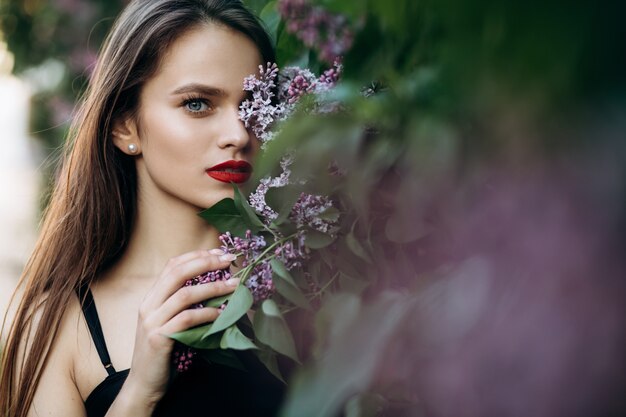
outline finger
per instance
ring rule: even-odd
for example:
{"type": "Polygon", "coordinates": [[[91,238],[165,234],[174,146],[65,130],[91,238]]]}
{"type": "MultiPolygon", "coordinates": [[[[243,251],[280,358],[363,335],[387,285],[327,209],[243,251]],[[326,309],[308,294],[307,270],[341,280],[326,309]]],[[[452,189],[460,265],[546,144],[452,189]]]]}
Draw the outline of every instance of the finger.
{"type": "Polygon", "coordinates": [[[206,300],[216,297],[228,294],[233,292],[239,282],[239,278],[232,278],[226,281],[219,281],[196,285],[183,287],[179,289],[161,305],[156,313],[155,319],[159,323],[164,323],[170,320],[180,312],[206,300]]]}
{"type": "Polygon", "coordinates": [[[181,264],[189,261],[193,259],[200,258],[204,257],[208,255],[215,255],[219,256],[225,253],[220,249],[198,249],[200,250],[191,251],[169,259],[165,266],[163,270],[164,273],[170,273],[171,269],[181,264]]]}
{"type": "Polygon", "coordinates": [[[196,326],[212,322],[216,320],[220,313],[219,309],[206,307],[208,308],[188,309],[183,311],[176,315],[161,328],[162,335],[170,335],[177,332],[183,331],[196,326]]]}
{"type": "Polygon", "coordinates": [[[188,262],[194,259],[203,258],[212,255],[220,256],[226,252],[219,248],[213,249],[203,249],[187,252],[178,256],[169,259],[158,278],[150,290],[146,295],[146,298],[150,298],[155,289],[161,287],[164,280],[166,280],[172,269],[186,262],[188,262]]]}
{"type": "Polygon", "coordinates": [[[227,268],[236,257],[231,254],[227,254],[219,256],[209,254],[205,256],[192,259],[174,266],[167,274],[163,273],[162,278],[158,280],[151,295],[152,301],[148,302],[156,308],[162,304],[173,294],[182,287],[187,280],[206,272],[227,268]]]}

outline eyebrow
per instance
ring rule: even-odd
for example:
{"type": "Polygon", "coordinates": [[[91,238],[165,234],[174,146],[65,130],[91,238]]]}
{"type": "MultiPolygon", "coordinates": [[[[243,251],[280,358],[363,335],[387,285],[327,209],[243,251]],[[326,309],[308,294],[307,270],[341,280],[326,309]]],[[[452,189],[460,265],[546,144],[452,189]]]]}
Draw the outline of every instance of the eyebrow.
{"type": "Polygon", "coordinates": [[[171,94],[176,95],[195,92],[210,96],[225,96],[227,95],[225,91],[219,88],[197,83],[191,83],[182,86],[174,90],[171,94]]]}

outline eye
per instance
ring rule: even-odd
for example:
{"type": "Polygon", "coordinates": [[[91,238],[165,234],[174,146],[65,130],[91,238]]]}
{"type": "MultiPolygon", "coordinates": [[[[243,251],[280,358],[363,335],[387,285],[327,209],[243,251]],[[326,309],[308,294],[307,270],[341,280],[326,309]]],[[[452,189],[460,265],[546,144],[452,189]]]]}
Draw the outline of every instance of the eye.
{"type": "Polygon", "coordinates": [[[188,97],[183,101],[182,105],[186,111],[195,115],[200,114],[206,113],[212,110],[212,106],[209,100],[203,98],[197,97],[188,97]]]}

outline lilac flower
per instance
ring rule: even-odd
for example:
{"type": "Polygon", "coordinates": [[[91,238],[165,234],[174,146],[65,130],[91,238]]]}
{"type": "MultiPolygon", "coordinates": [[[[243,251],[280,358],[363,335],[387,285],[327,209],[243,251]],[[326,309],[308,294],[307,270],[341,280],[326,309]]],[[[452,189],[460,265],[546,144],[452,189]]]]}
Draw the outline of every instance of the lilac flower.
{"type": "MultiPolygon", "coordinates": [[[[187,371],[192,362],[192,358],[197,354],[194,349],[184,345],[177,343],[173,351],[173,362],[176,368],[177,372],[182,372],[187,371]]],[[[231,276],[229,269],[221,269],[223,270],[210,271],[206,272],[188,280],[187,280],[183,286],[190,286],[209,283],[210,282],[221,281],[229,279],[231,276]]],[[[202,303],[191,305],[191,308],[205,308],[202,303]]],[[[224,308],[223,304],[220,308],[224,308]]]]}
{"type": "Polygon", "coordinates": [[[289,115],[288,107],[283,103],[274,99],[275,95],[274,91],[277,87],[278,68],[275,63],[267,63],[266,69],[259,65],[259,77],[252,75],[245,78],[243,89],[252,93],[252,98],[242,102],[239,108],[239,117],[244,123],[247,128],[251,128],[254,133],[263,144],[272,139],[273,133],[269,128],[276,122],[284,119],[289,115]]]}
{"type": "Polygon", "coordinates": [[[178,343],[173,352],[173,362],[176,368],[177,372],[181,373],[182,372],[187,371],[192,363],[192,360],[196,353],[194,349],[178,343]]]}
{"type": "Polygon", "coordinates": [[[250,276],[245,282],[245,286],[251,291],[255,303],[257,304],[272,296],[275,291],[272,275],[273,275],[273,271],[269,261],[264,260],[254,267],[250,276]]]}
{"type": "Polygon", "coordinates": [[[306,226],[323,233],[333,234],[336,230],[336,220],[319,217],[321,214],[333,206],[331,201],[328,197],[303,193],[293,207],[289,217],[296,225],[299,229],[306,226]]]}
{"type": "Polygon", "coordinates": [[[310,70],[292,66],[284,68],[280,73],[279,94],[279,99],[293,105],[304,95],[315,90],[317,83],[317,78],[310,70]]]}
{"type": "Polygon", "coordinates": [[[291,173],[289,166],[293,163],[293,159],[291,155],[286,155],[281,160],[280,165],[282,169],[282,173],[277,177],[272,178],[268,177],[261,179],[260,183],[256,190],[249,195],[249,204],[255,209],[257,213],[261,214],[268,225],[270,222],[278,217],[278,213],[273,210],[266,202],[265,199],[266,195],[270,188],[278,188],[283,187],[289,184],[289,180],[291,173]]]}
{"type": "Polygon", "coordinates": [[[334,61],[332,67],[327,70],[319,77],[318,84],[322,86],[326,90],[327,90],[335,86],[339,79],[343,71],[343,67],[342,62],[340,57],[336,57],[334,61]]]}
{"type": "Polygon", "coordinates": [[[275,257],[285,265],[286,269],[290,270],[293,268],[302,266],[302,261],[308,258],[308,250],[304,243],[306,235],[304,231],[301,231],[296,234],[295,238],[288,240],[282,244],[277,246],[274,252],[275,257]]]}
{"type": "MultiPolygon", "coordinates": [[[[322,95],[332,89],[336,84],[342,71],[341,58],[335,58],[333,66],[322,74],[319,79],[309,70],[297,67],[287,67],[280,71],[275,63],[267,63],[266,67],[259,66],[259,76],[251,75],[244,79],[243,90],[252,93],[252,98],[243,101],[239,108],[239,118],[243,121],[246,128],[250,128],[258,139],[262,142],[262,149],[276,135],[275,128],[276,123],[285,120],[292,114],[299,99],[304,95],[310,93],[322,95]]],[[[320,113],[326,113],[334,111],[337,107],[335,103],[322,103],[320,99],[315,108],[310,110],[320,113]]],[[[272,212],[268,211],[267,215],[272,217],[272,212]]]]}
{"type": "Polygon", "coordinates": [[[354,35],[345,16],[331,13],[321,7],[312,5],[308,0],[279,0],[278,9],[281,16],[286,22],[286,28],[288,32],[293,34],[308,47],[316,50],[321,60],[331,63],[339,56],[343,55],[352,46],[354,35]]]}
{"type": "MultiPolygon", "coordinates": [[[[336,58],[332,67],[327,70],[318,78],[309,70],[293,66],[284,68],[279,74],[279,80],[278,99],[291,105],[296,103],[302,96],[308,93],[322,94],[333,88],[337,82],[343,69],[340,58],[336,58]]],[[[293,108],[289,108],[290,114],[293,108]]]]}
{"type": "Polygon", "coordinates": [[[231,253],[243,257],[243,261],[242,266],[245,267],[252,261],[260,256],[263,250],[266,246],[266,242],[262,235],[252,235],[251,231],[247,229],[245,237],[233,237],[229,231],[219,236],[219,239],[222,243],[221,249],[227,253],[231,253]]]}

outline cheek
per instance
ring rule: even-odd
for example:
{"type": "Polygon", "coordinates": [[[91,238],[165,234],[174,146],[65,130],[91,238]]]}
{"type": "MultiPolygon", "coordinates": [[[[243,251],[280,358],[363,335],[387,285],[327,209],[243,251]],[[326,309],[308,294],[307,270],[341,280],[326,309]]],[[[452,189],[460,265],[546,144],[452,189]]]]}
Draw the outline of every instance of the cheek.
{"type": "Polygon", "coordinates": [[[150,154],[159,155],[164,158],[168,159],[185,157],[189,155],[194,155],[198,156],[202,150],[203,144],[199,139],[202,129],[202,125],[196,120],[184,115],[182,110],[178,108],[165,106],[152,106],[145,109],[143,113],[142,137],[143,147],[146,153],[150,154]]]}

